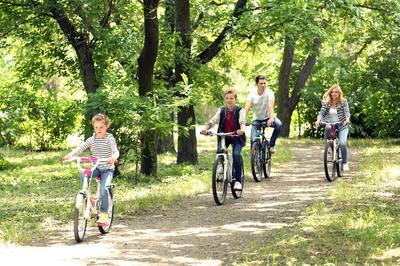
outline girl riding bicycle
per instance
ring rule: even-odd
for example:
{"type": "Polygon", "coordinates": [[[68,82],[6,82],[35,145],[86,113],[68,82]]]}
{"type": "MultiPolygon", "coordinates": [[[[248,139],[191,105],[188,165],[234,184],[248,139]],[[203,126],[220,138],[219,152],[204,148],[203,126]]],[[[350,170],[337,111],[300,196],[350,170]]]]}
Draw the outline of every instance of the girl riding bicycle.
{"type": "MultiPolygon", "coordinates": [[[[338,130],[339,144],[341,151],[342,156],[343,170],[347,171],[349,170],[347,156],[347,138],[349,129],[348,126],[350,123],[350,115],[348,101],[344,98],[342,90],[338,84],[333,84],[324,95],[321,109],[317,117],[316,126],[319,127],[322,121],[332,124],[342,122],[342,123],[338,125],[338,130]]],[[[330,125],[326,125],[325,130],[324,139],[326,140],[328,136],[330,129],[330,125]]]]}
{"type": "Polygon", "coordinates": [[[224,98],[226,106],[219,109],[215,114],[205,126],[201,132],[206,135],[208,130],[218,123],[218,133],[222,132],[226,133],[231,132],[236,132],[239,136],[226,136],[226,146],[232,145],[232,149],[234,173],[235,173],[233,177],[234,183],[234,189],[238,190],[242,189],[242,182],[241,178],[242,168],[242,162],[241,151],[243,146],[245,146],[246,140],[245,133],[244,135],[246,120],[246,114],[245,110],[240,107],[236,105],[237,95],[236,91],[232,89],[229,89],[224,92],[224,98]]]}
{"type": "MultiPolygon", "coordinates": [[[[92,125],[95,132],[93,135],[63,158],[65,160],[84,151],[88,148],[90,148],[93,157],[104,159],[108,159],[106,163],[99,164],[93,173],[93,177],[101,176],[101,186],[100,191],[101,205],[99,218],[97,222],[101,224],[108,222],[108,197],[106,189],[106,186],[111,184],[114,171],[114,163],[116,163],[119,156],[119,151],[117,147],[115,139],[112,134],[108,133],[107,130],[110,125],[110,121],[106,115],[99,113],[92,117],[92,125]]],[[[81,174],[81,181],[84,181],[84,176],[81,174]]]]}

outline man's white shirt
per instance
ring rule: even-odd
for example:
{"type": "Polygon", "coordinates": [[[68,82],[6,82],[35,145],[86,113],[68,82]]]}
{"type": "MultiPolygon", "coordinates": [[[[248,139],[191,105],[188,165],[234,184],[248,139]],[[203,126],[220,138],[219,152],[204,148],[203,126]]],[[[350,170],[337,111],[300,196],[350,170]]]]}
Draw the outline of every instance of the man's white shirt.
{"type": "Polygon", "coordinates": [[[258,95],[257,88],[251,90],[247,97],[246,101],[252,103],[253,109],[253,120],[264,120],[268,118],[269,117],[268,102],[275,99],[274,94],[274,92],[270,89],[266,88],[263,93],[262,95],[258,95]]]}

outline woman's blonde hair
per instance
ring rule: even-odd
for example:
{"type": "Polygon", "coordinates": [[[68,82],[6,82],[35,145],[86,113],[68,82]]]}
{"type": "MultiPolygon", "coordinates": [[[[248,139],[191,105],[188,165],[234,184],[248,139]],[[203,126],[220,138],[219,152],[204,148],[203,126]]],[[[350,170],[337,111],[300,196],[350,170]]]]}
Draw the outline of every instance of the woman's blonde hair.
{"type": "Polygon", "coordinates": [[[110,121],[108,117],[104,114],[100,113],[98,113],[92,117],[92,125],[94,125],[94,123],[100,121],[104,121],[104,123],[108,128],[110,124],[110,121]]]}
{"type": "Polygon", "coordinates": [[[340,86],[338,84],[334,84],[329,88],[323,96],[323,102],[327,104],[332,104],[332,102],[331,93],[333,89],[337,89],[339,93],[339,104],[342,104],[345,100],[344,96],[343,98],[343,93],[340,86]]]}
{"type": "Polygon", "coordinates": [[[236,100],[237,98],[237,92],[233,89],[228,89],[227,90],[226,89],[224,93],[224,97],[228,94],[233,94],[236,100]]]}

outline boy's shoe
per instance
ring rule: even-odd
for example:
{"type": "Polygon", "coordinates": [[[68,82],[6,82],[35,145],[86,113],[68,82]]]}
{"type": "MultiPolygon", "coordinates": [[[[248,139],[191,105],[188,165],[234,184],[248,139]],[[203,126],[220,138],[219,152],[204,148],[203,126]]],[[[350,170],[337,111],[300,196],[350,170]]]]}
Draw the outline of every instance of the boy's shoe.
{"type": "Polygon", "coordinates": [[[344,163],[343,166],[343,170],[345,171],[349,171],[349,168],[348,163],[344,163]]]}
{"type": "Polygon", "coordinates": [[[270,146],[270,151],[271,153],[275,153],[276,151],[275,146],[271,147],[270,146]]]}
{"type": "Polygon", "coordinates": [[[235,180],[234,186],[234,190],[242,190],[242,186],[240,182],[236,181],[235,180]]]}
{"type": "Polygon", "coordinates": [[[109,220],[108,213],[104,212],[102,212],[101,214],[100,212],[97,222],[99,224],[108,224],[109,220]]]}

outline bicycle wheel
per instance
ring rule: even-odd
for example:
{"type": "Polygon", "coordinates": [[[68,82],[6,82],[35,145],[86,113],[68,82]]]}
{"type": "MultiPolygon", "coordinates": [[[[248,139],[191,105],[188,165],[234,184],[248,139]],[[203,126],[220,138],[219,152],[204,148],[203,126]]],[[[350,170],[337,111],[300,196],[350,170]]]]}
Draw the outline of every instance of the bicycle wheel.
{"type": "Polygon", "coordinates": [[[214,163],[212,177],[212,188],[213,196],[214,200],[217,205],[223,205],[226,198],[228,182],[224,175],[224,169],[225,165],[223,156],[218,156],[215,161],[214,163]]]}
{"type": "Polygon", "coordinates": [[[271,153],[269,149],[266,149],[263,153],[262,159],[264,163],[263,164],[264,177],[267,178],[268,178],[272,175],[271,174],[272,158],[271,153]]]}
{"type": "Polygon", "coordinates": [[[338,144],[337,146],[337,153],[336,151],[337,157],[336,163],[337,175],[338,177],[342,177],[343,175],[343,169],[342,160],[341,156],[342,158],[341,150],[338,144]]]}
{"type": "Polygon", "coordinates": [[[251,153],[251,168],[253,177],[256,182],[260,182],[263,174],[263,169],[261,160],[260,156],[261,150],[261,145],[259,141],[255,141],[252,146],[251,153]]]}
{"type": "Polygon", "coordinates": [[[325,175],[328,181],[334,181],[336,178],[336,164],[334,158],[333,159],[334,153],[334,146],[332,142],[328,142],[325,144],[324,157],[324,167],[325,175]]]}
{"type": "Polygon", "coordinates": [[[84,217],[87,205],[87,199],[86,195],[79,193],[76,198],[76,205],[74,211],[74,232],[75,240],[78,242],[82,242],[85,236],[86,231],[87,227],[87,218],[84,217]]]}
{"type": "MultiPolygon", "coordinates": [[[[242,170],[241,176],[241,180],[242,190],[235,190],[234,187],[234,182],[231,182],[231,188],[232,196],[236,199],[240,198],[242,195],[244,187],[245,180],[244,175],[243,158],[241,158],[242,170]]],[[[233,170],[233,174],[234,176],[234,172],[233,170]]]]}
{"type": "Polygon", "coordinates": [[[101,233],[104,234],[108,233],[111,229],[113,220],[114,212],[114,195],[113,188],[112,186],[108,188],[108,198],[109,202],[108,215],[108,222],[105,224],[98,224],[98,228],[101,233]]]}

